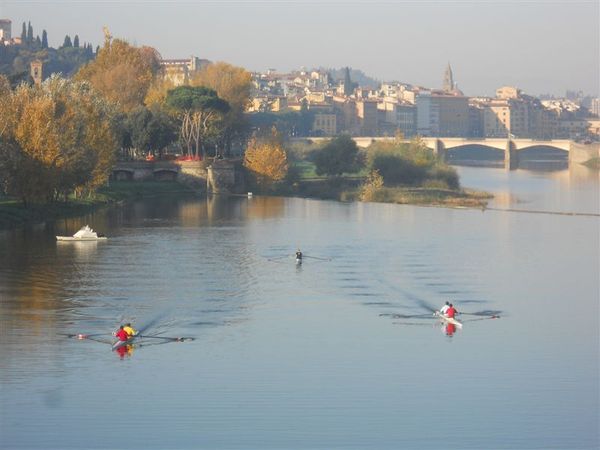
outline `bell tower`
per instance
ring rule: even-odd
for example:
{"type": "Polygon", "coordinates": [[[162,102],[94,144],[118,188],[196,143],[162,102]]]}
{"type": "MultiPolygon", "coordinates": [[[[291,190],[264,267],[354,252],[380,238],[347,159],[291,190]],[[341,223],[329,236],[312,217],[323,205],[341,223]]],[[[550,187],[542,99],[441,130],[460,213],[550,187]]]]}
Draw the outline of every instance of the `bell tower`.
{"type": "Polygon", "coordinates": [[[451,67],[449,61],[444,75],[443,86],[443,91],[448,92],[450,92],[454,90],[456,86],[453,79],[453,75],[451,67]]]}
{"type": "Polygon", "coordinates": [[[31,67],[30,74],[33,80],[35,85],[39,86],[42,83],[43,79],[43,62],[39,60],[35,60],[31,62],[30,67],[31,67]]]}

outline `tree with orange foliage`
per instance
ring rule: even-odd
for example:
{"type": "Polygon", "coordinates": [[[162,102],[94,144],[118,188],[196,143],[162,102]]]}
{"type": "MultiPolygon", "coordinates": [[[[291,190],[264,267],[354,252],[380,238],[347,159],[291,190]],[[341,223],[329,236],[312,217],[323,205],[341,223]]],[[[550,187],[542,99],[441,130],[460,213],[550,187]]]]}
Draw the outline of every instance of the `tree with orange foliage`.
{"type": "Polygon", "coordinates": [[[255,138],[251,139],[245,152],[244,162],[244,166],[255,179],[259,186],[264,188],[268,188],[275,182],[281,181],[286,177],[288,170],[288,166],[287,157],[280,138],[274,127],[270,138],[264,141],[260,141],[255,138]]]}
{"type": "Polygon", "coordinates": [[[114,108],[86,84],[63,79],[53,75],[40,86],[21,85],[2,100],[6,108],[0,108],[0,122],[5,124],[0,137],[0,172],[5,191],[22,199],[24,203],[35,202],[46,202],[66,197],[73,192],[80,194],[91,191],[106,182],[114,163],[117,144],[112,125],[114,108]]]}
{"type": "Polygon", "coordinates": [[[191,85],[208,87],[216,91],[219,97],[227,101],[231,109],[222,119],[219,125],[219,133],[220,145],[228,151],[231,146],[233,140],[246,139],[247,123],[244,113],[249,104],[252,87],[251,73],[241,67],[237,67],[224,62],[217,62],[208,65],[192,78],[191,85]]]}
{"type": "Polygon", "coordinates": [[[160,64],[157,52],[149,47],[135,47],[123,40],[115,39],[105,29],[105,40],[104,45],[99,51],[95,60],[82,67],[75,76],[76,80],[81,80],[89,81],[94,88],[109,100],[120,105],[122,110],[128,112],[143,104],[146,95],[155,75],[160,70],[160,64]]]}

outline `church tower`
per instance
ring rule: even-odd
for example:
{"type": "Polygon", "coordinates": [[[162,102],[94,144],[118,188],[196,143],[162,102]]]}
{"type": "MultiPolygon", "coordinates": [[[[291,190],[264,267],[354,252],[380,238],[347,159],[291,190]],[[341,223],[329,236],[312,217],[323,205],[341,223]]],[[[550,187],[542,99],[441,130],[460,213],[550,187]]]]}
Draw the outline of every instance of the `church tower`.
{"type": "Polygon", "coordinates": [[[453,79],[453,75],[450,63],[448,63],[444,76],[443,85],[443,91],[448,92],[452,92],[455,88],[456,87],[453,79]]]}
{"type": "Polygon", "coordinates": [[[30,74],[34,82],[34,84],[39,86],[42,82],[43,78],[43,62],[39,60],[35,60],[31,62],[30,67],[31,67],[30,74]]]}

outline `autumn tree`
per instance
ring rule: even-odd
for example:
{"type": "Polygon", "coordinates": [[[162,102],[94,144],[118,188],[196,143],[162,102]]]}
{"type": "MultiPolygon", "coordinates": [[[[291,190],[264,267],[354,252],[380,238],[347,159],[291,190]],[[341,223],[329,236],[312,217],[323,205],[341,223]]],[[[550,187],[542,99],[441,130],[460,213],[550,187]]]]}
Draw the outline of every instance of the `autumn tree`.
{"type": "Polygon", "coordinates": [[[20,197],[25,203],[50,201],[65,197],[72,192],[82,194],[93,190],[106,182],[115,159],[116,141],[110,122],[115,109],[87,85],[52,76],[39,87],[22,85],[5,97],[0,112],[0,122],[5,124],[0,137],[0,171],[3,175],[4,188],[7,193],[20,197]]]}
{"type": "Polygon", "coordinates": [[[230,106],[230,111],[223,116],[222,123],[219,124],[221,129],[222,144],[228,151],[231,146],[233,140],[243,136],[247,129],[247,122],[245,118],[244,113],[250,101],[250,97],[252,86],[251,74],[243,68],[234,66],[224,62],[219,62],[206,65],[191,81],[191,85],[208,87],[216,91],[218,96],[228,102],[230,106]]]}
{"type": "Polygon", "coordinates": [[[146,47],[139,48],[131,45],[124,40],[114,39],[107,32],[104,45],[98,52],[95,60],[82,67],[76,75],[76,80],[88,80],[94,88],[112,102],[119,104],[124,111],[130,111],[143,104],[144,99],[155,74],[159,69],[159,62],[157,54],[153,49],[146,47]]]}
{"type": "Polygon", "coordinates": [[[224,100],[220,98],[214,90],[206,87],[180,86],[176,88],[168,91],[166,101],[167,106],[177,113],[179,119],[181,124],[180,129],[180,134],[182,141],[186,144],[187,154],[192,155],[193,148],[193,154],[197,159],[200,155],[205,156],[205,152],[202,146],[203,140],[207,135],[212,124],[230,110],[229,104],[224,100]]]}
{"type": "Polygon", "coordinates": [[[144,100],[145,105],[149,107],[157,106],[161,106],[165,105],[168,91],[173,89],[176,87],[173,81],[167,78],[156,76],[151,83],[146,93],[146,96],[144,100]]]}
{"type": "Polygon", "coordinates": [[[288,170],[288,165],[286,153],[283,147],[282,142],[274,127],[271,136],[267,139],[263,140],[259,140],[255,138],[251,139],[245,152],[244,161],[244,165],[247,170],[256,181],[261,188],[268,188],[275,182],[281,181],[286,177],[288,170]]]}

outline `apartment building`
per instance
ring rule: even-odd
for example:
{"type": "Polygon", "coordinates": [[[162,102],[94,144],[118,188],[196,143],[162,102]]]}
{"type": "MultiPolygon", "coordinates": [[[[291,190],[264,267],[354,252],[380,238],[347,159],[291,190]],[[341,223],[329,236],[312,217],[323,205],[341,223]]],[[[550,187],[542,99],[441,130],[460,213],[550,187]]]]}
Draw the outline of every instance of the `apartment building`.
{"type": "Polygon", "coordinates": [[[193,75],[201,70],[209,64],[211,64],[209,60],[197,58],[191,55],[190,59],[164,59],[160,61],[161,68],[164,78],[172,82],[176,86],[188,84],[193,75]]]}
{"type": "Polygon", "coordinates": [[[406,102],[402,102],[388,97],[378,104],[378,109],[380,114],[379,127],[381,132],[388,135],[394,135],[398,129],[401,131],[405,137],[413,137],[416,133],[416,106],[406,102]]]}
{"type": "Polygon", "coordinates": [[[460,137],[467,136],[469,128],[469,105],[468,98],[464,96],[437,92],[432,92],[422,91],[416,98],[417,120],[417,133],[423,136],[442,136],[451,137],[455,136],[460,137]]]}

